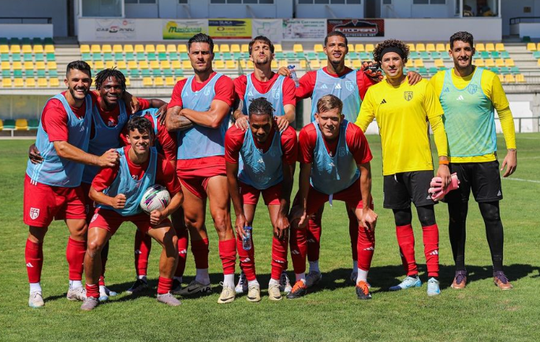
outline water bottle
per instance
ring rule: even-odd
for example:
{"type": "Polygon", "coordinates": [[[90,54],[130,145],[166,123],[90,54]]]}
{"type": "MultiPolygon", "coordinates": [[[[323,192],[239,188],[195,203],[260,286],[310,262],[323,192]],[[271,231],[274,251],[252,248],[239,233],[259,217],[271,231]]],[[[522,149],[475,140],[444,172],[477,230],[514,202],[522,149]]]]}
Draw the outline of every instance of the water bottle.
{"type": "Polygon", "coordinates": [[[296,87],[299,87],[299,80],[295,71],[295,65],[288,65],[287,68],[289,69],[290,73],[290,77],[295,83],[296,87]]]}
{"type": "Polygon", "coordinates": [[[242,245],[244,250],[251,250],[252,246],[252,238],[251,240],[252,232],[252,228],[251,226],[247,226],[245,227],[244,228],[244,236],[242,241],[242,245]]]}

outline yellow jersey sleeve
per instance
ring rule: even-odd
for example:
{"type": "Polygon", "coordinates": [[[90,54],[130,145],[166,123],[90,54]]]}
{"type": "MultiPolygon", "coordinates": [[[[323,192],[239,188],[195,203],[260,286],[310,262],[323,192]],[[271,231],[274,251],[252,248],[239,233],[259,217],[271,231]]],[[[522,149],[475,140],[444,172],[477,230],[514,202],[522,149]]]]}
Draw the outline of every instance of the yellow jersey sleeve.
{"type": "Polygon", "coordinates": [[[375,116],[375,104],[374,99],[372,95],[374,86],[368,88],[368,90],[363,101],[355,124],[361,128],[364,133],[366,131],[370,123],[374,120],[375,116]]]}
{"type": "Polygon", "coordinates": [[[433,86],[429,83],[426,84],[424,99],[424,107],[433,132],[435,144],[436,144],[438,155],[439,157],[448,155],[448,144],[446,134],[444,127],[442,118],[443,110],[438,97],[435,92],[433,86]]]}

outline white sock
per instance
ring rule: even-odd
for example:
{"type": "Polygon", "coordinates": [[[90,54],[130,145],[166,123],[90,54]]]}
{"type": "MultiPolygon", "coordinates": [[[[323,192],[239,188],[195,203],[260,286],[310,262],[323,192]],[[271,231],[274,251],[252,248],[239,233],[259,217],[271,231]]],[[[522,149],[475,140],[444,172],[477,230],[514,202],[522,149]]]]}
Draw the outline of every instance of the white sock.
{"type": "Polygon", "coordinates": [[[353,260],[353,272],[358,272],[358,262],[357,260],[353,260]]]}
{"type": "Polygon", "coordinates": [[[278,280],[271,278],[269,282],[269,286],[274,285],[280,285],[280,281],[278,278],[278,280]]]}
{"type": "MultiPolygon", "coordinates": [[[[196,269],[196,275],[195,280],[200,283],[203,284],[208,284],[210,283],[209,272],[208,274],[208,269],[196,269]]],[[[234,284],[234,280],[233,278],[233,282],[234,284]]],[[[235,276],[233,275],[232,275],[233,277],[235,276]]]]}
{"type": "Polygon", "coordinates": [[[108,296],[106,289],[106,287],[102,285],[101,286],[100,284],[99,289],[100,296],[108,296]]]}
{"type": "Polygon", "coordinates": [[[257,285],[255,286],[260,286],[257,280],[256,279],[252,281],[248,281],[248,287],[254,286],[257,285]]]}
{"type": "Polygon", "coordinates": [[[363,270],[359,269],[358,268],[357,282],[356,280],[357,284],[359,281],[365,281],[367,284],[367,279],[368,271],[363,270]]]}
{"type": "Polygon", "coordinates": [[[302,281],[305,285],[306,281],[306,278],[305,273],[298,273],[300,274],[295,274],[296,276],[296,281],[302,281]]]}
{"type": "Polygon", "coordinates": [[[319,265],[319,261],[317,260],[315,261],[309,261],[309,272],[315,272],[320,273],[319,265]]]}
{"type": "Polygon", "coordinates": [[[69,287],[72,289],[78,288],[83,286],[81,281],[79,280],[69,280],[69,287]]]}
{"type": "Polygon", "coordinates": [[[230,274],[226,274],[224,275],[223,286],[226,286],[234,288],[235,287],[234,282],[234,273],[230,274]]]}
{"type": "Polygon", "coordinates": [[[35,292],[40,292],[41,294],[42,290],[40,283],[39,282],[37,283],[32,283],[28,284],[30,285],[30,293],[35,292]]]}
{"type": "Polygon", "coordinates": [[[145,275],[139,275],[138,277],[137,275],[137,279],[143,280],[143,281],[147,282],[147,276],[145,275]]]}

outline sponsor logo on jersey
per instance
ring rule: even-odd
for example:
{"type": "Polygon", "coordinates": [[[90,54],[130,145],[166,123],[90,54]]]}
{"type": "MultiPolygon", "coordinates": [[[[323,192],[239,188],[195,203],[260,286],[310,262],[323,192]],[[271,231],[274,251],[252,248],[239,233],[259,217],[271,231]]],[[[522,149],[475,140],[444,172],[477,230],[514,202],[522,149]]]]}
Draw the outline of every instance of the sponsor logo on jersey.
{"type": "Polygon", "coordinates": [[[386,104],[387,103],[385,99],[383,99],[380,104],[383,105],[381,104],[386,104]]]}
{"type": "Polygon", "coordinates": [[[33,220],[37,219],[38,218],[40,213],[40,209],[39,208],[35,208],[31,207],[29,213],[30,218],[33,220]]]}
{"type": "Polygon", "coordinates": [[[405,91],[404,94],[404,99],[407,101],[411,101],[413,98],[413,91],[405,91]]]}
{"type": "Polygon", "coordinates": [[[339,89],[338,90],[342,88],[340,84],[338,84],[340,83],[336,84],[335,89],[339,89]]]}
{"type": "Polygon", "coordinates": [[[456,100],[459,101],[463,101],[464,99],[465,98],[461,95],[460,94],[456,100]]]}
{"type": "Polygon", "coordinates": [[[450,91],[448,87],[445,87],[443,91],[444,92],[449,92],[450,91]]]}
{"type": "Polygon", "coordinates": [[[327,85],[325,84],[324,83],[321,87],[321,89],[327,89],[327,85]]]}

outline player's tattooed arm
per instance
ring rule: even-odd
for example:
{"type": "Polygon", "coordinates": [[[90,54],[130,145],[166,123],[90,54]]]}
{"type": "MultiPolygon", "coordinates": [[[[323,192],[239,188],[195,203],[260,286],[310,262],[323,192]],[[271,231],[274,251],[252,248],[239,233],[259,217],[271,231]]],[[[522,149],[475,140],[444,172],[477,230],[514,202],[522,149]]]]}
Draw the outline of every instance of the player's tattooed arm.
{"type": "Polygon", "coordinates": [[[169,132],[180,131],[188,129],[193,127],[193,122],[184,116],[180,114],[181,110],[181,106],[173,106],[175,107],[168,108],[166,112],[166,117],[165,121],[166,127],[169,132]]]}
{"type": "Polygon", "coordinates": [[[29,156],[29,160],[34,164],[38,164],[42,163],[43,159],[41,155],[39,150],[35,144],[33,144],[29,146],[29,152],[28,150],[29,156]]]}
{"type": "Polygon", "coordinates": [[[248,116],[243,113],[244,103],[244,101],[237,99],[235,102],[233,114],[233,118],[235,122],[235,126],[240,129],[244,131],[247,130],[249,124],[248,121],[248,116]]]}

